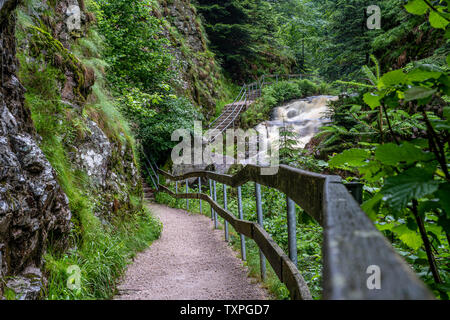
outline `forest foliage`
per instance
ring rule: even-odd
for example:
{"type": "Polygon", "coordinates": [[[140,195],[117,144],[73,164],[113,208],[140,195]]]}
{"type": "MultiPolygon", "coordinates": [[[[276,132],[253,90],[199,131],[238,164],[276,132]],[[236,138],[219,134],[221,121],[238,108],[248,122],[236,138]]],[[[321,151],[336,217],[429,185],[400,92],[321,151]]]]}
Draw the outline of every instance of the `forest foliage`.
{"type": "MultiPolygon", "coordinates": [[[[328,82],[340,80],[341,99],[330,103],[330,124],[325,126],[306,150],[292,150],[296,136],[288,129],[283,131],[282,163],[321,173],[339,174],[349,181],[364,182],[364,210],[438,297],[448,300],[450,291],[450,202],[449,144],[450,132],[449,92],[450,88],[449,1],[407,0],[382,0],[377,2],[382,12],[381,30],[370,30],[366,27],[368,0],[228,0],[216,1],[196,0],[195,4],[209,39],[209,45],[228,77],[237,84],[268,74],[304,73],[328,82]]],[[[193,127],[193,120],[207,120],[200,108],[174,89],[173,79],[178,71],[173,68],[173,54],[168,48],[168,40],[163,32],[164,19],[154,13],[159,4],[157,0],[97,0],[88,2],[88,9],[97,17],[88,38],[80,41],[77,55],[87,64],[94,66],[98,77],[93,91],[98,101],[86,109],[120,110],[147,154],[162,164],[175,144],[170,138],[175,129],[193,127]]],[[[88,275],[81,291],[75,294],[62,288],[64,271],[51,273],[50,288],[55,298],[108,297],[114,294],[108,279],[119,277],[129,257],[125,252],[144,248],[160,231],[155,221],[149,221],[154,234],[147,233],[148,217],[143,216],[128,227],[122,224],[118,232],[86,233],[86,239],[93,239],[94,246],[84,245],[79,252],[57,259],[50,254],[48,259],[51,270],[62,270],[67,264],[80,263],[88,275]],[[107,250],[111,243],[115,244],[111,257],[94,256],[96,251],[107,250]],[[139,237],[134,241],[131,235],[139,230],[139,237]]],[[[43,147],[59,171],[70,173],[62,141],[73,138],[76,123],[61,123],[53,114],[61,111],[64,106],[50,102],[61,99],[54,90],[54,79],[63,76],[51,67],[43,74],[24,57],[20,57],[23,62],[22,74],[29,79],[23,83],[29,90],[26,97],[39,132],[46,142],[43,147]],[[60,142],[54,138],[68,132],[60,142]]],[[[291,99],[329,92],[325,82],[300,81],[282,82],[264,88],[261,98],[243,116],[243,125],[252,126],[266,119],[272,108],[291,99]]],[[[321,263],[321,228],[298,208],[300,267],[315,297],[320,297],[321,263]]],[[[263,188],[264,197],[265,227],[273,238],[286,250],[285,199],[279,192],[263,188]]],[[[92,219],[89,204],[79,190],[84,177],[69,174],[60,178],[72,202],[72,208],[88,231],[98,229],[92,219]]],[[[252,185],[244,188],[244,211],[248,220],[256,221],[252,185]]],[[[278,297],[285,298],[288,294],[277,282],[274,287],[278,297]]],[[[235,211],[236,203],[230,200],[229,207],[235,211]]],[[[161,196],[163,203],[171,201],[161,196]]]]}
{"type": "MultiPolygon", "coordinates": [[[[449,166],[450,108],[448,104],[450,91],[449,58],[447,49],[446,63],[437,58],[432,65],[417,58],[403,67],[384,72],[375,56],[371,56],[371,64],[362,68],[361,72],[365,75],[363,83],[350,83],[359,88],[357,97],[342,99],[333,106],[333,123],[322,130],[322,146],[326,148],[329,155],[333,150],[341,152],[330,158],[328,165],[330,170],[344,170],[348,180],[358,179],[365,184],[363,209],[375,222],[377,227],[387,235],[399,251],[440,298],[448,300],[450,278],[449,257],[450,208],[449,204],[450,184],[449,166]],[[349,143],[357,146],[343,146],[349,143]]],[[[415,20],[429,24],[426,29],[437,29],[428,34],[439,33],[449,39],[448,25],[450,4],[446,1],[431,3],[421,0],[412,0],[405,5],[406,12],[418,16],[415,20]]],[[[442,48],[437,48],[438,53],[442,55],[442,48]]]]}
{"type": "MultiPolygon", "coordinates": [[[[304,151],[292,150],[294,135],[288,128],[284,131],[283,163],[312,171],[343,176],[346,181],[359,181],[364,183],[364,210],[416,272],[440,299],[449,299],[450,287],[450,210],[449,139],[450,121],[449,92],[450,88],[449,1],[401,0],[385,0],[377,2],[381,9],[381,29],[369,30],[366,25],[367,17],[366,9],[373,2],[364,0],[333,1],[325,0],[293,0],[265,1],[264,6],[271,12],[266,29],[262,28],[256,32],[272,31],[272,37],[251,39],[252,28],[259,29],[258,22],[243,15],[222,25],[219,20],[234,10],[243,10],[251,2],[256,5],[259,1],[223,1],[213,4],[199,1],[199,10],[204,16],[212,47],[221,59],[226,71],[239,73],[236,79],[255,76],[273,70],[262,64],[248,72],[228,67],[227,60],[249,68],[246,63],[261,53],[265,42],[281,46],[278,52],[295,61],[290,71],[319,76],[326,81],[339,81],[341,93],[339,101],[330,102],[330,122],[304,151]],[[223,32],[238,40],[247,39],[245,44],[234,51],[218,33],[223,32]]],[[[292,83],[283,83],[263,89],[263,96],[256,104],[260,107],[249,109],[243,119],[250,127],[265,119],[273,107],[291,98],[303,96],[292,83]]],[[[270,198],[271,191],[265,189],[265,194],[274,206],[263,210],[271,213],[265,223],[271,234],[278,242],[285,229],[284,211],[285,201],[280,194],[270,198]]],[[[301,229],[315,224],[312,220],[298,224],[301,229]]],[[[254,202],[251,196],[245,201],[254,202]]],[[[320,296],[320,289],[313,294],[320,296]]],[[[311,254],[317,259],[317,251],[311,254]]]]}

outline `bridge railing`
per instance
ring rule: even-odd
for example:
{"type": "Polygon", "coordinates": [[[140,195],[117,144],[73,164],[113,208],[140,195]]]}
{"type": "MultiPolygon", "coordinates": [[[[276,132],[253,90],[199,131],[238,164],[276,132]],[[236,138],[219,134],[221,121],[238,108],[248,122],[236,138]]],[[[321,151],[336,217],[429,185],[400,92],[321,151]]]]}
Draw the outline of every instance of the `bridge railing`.
{"type": "MultiPolygon", "coordinates": [[[[245,95],[247,86],[245,85],[243,85],[239,93],[231,105],[233,106],[237,104],[235,103],[239,103],[240,98],[241,100],[244,93],[245,95]]],[[[209,124],[209,128],[212,128],[215,123],[219,120],[224,113],[224,111],[220,116],[216,118],[213,122],[209,124]]]]}
{"type": "Polygon", "coordinates": [[[267,259],[278,277],[287,287],[293,299],[312,299],[307,284],[296,266],[297,258],[295,203],[323,227],[324,237],[322,248],[323,270],[323,299],[433,299],[433,296],[402,258],[398,255],[387,240],[375,227],[338,176],[330,176],[313,173],[282,165],[275,175],[261,175],[261,167],[249,165],[233,176],[204,171],[192,172],[177,177],[158,168],[158,172],[168,179],[177,183],[176,192],[171,191],[167,186],[159,185],[159,190],[179,199],[186,199],[188,208],[190,198],[210,203],[213,218],[217,228],[217,213],[225,220],[225,238],[228,239],[228,223],[241,235],[241,249],[245,259],[245,237],[253,239],[260,249],[262,278],[265,276],[265,259],[267,259]],[[288,207],[287,214],[289,241],[289,258],[264,229],[260,189],[261,185],[277,189],[286,195],[288,207]],[[255,183],[258,223],[243,220],[241,194],[241,186],[250,181],[255,183]],[[239,212],[239,219],[227,209],[227,187],[237,188],[239,212]],[[224,185],[224,209],[218,204],[216,194],[216,181],[224,185]],[[199,185],[199,193],[189,193],[188,179],[197,177],[199,185]],[[201,179],[208,179],[210,187],[210,196],[201,192],[201,179]],[[186,181],[186,193],[178,193],[178,185],[179,181],[186,181]],[[372,272],[378,273],[380,281],[379,285],[373,285],[372,272]]]}
{"type": "Polygon", "coordinates": [[[143,147],[140,153],[141,161],[144,165],[144,168],[147,175],[150,179],[154,188],[154,190],[158,190],[159,180],[159,176],[157,173],[157,166],[155,162],[147,156],[147,155],[143,147]]]}
{"type": "MultiPolygon", "coordinates": [[[[221,113],[223,114],[213,122],[216,122],[215,128],[217,128],[216,132],[213,132],[213,136],[208,140],[208,143],[212,143],[219,136],[224,132],[232,125],[233,125],[239,116],[243,109],[243,108],[247,106],[247,88],[248,87],[244,86],[241,91],[239,95],[230,107],[232,109],[228,115],[229,116],[223,117],[225,113],[221,113]],[[218,123],[216,121],[222,117],[223,119],[218,123]],[[224,126],[221,128],[222,124],[224,126]]],[[[211,123],[210,127],[213,125],[211,123]]]]}
{"type": "MultiPolygon", "coordinates": [[[[256,81],[252,83],[243,85],[239,93],[233,102],[230,106],[232,112],[224,120],[224,115],[229,109],[224,110],[214,121],[209,124],[209,128],[218,127],[223,123],[227,123],[225,130],[235,122],[243,108],[243,104],[244,100],[247,102],[254,100],[262,95],[262,90],[265,86],[270,85],[279,81],[289,81],[297,79],[301,79],[309,76],[308,75],[298,74],[287,74],[285,75],[264,75],[256,81]],[[218,124],[219,119],[223,119],[219,122],[218,124]],[[235,112],[238,111],[238,114],[235,112]]],[[[224,130],[221,130],[221,134],[224,130]]],[[[212,138],[211,141],[215,141],[212,138]]]]}

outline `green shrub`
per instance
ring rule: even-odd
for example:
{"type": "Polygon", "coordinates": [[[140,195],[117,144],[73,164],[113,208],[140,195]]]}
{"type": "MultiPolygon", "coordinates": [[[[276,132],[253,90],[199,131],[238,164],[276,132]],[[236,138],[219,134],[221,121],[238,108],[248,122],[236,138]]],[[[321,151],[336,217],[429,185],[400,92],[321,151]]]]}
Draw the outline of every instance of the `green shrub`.
{"type": "Polygon", "coordinates": [[[171,134],[178,129],[184,129],[193,132],[194,120],[202,120],[202,115],[187,98],[167,98],[157,106],[158,112],[151,116],[138,118],[137,121],[141,126],[137,133],[137,137],[141,140],[146,149],[151,151],[153,155],[159,155],[161,160],[167,160],[167,155],[178,142],[171,142],[171,134]]]}

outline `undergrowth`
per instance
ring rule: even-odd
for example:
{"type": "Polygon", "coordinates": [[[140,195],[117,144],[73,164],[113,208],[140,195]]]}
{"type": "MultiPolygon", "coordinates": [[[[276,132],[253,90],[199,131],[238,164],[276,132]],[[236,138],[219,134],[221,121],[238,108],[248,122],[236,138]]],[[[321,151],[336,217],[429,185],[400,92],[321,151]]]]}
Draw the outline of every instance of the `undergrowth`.
{"type": "Polygon", "coordinates": [[[152,241],[158,238],[161,230],[160,222],[153,217],[146,208],[142,208],[142,210],[129,217],[117,219],[110,227],[102,227],[99,221],[85,212],[87,219],[91,219],[90,223],[84,226],[83,240],[81,245],[70,250],[66,253],[61,254],[50,251],[45,257],[47,270],[49,274],[47,294],[47,299],[55,300],[80,299],[109,299],[116,294],[116,284],[137,252],[144,250],[150,245],[152,241]],[[76,266],[80,268],[80,284],[75,290],[69,289],[67,282],[71,275],[69,267],[76,266]]]}

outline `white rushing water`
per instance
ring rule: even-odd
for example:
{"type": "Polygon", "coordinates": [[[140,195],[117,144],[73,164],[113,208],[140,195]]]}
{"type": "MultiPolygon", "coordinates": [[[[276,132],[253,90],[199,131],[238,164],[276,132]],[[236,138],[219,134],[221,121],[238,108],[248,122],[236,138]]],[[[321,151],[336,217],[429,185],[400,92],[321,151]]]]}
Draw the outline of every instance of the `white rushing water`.
{"type": "MultiPolygon", "coordinates": [[[[282,127],[288,127],[297,134],[297,143],[296,147],[300,149],[304,148],[319,131],[318,129],[330,121],[326,116],[328,109],[328,102],[338,100],[338,96],[314,96],[303,99],[296,100],[279,107],[274,108],[271,116],[271,120],[260,123],[255,129],[259,132],[266,132],[266,134],[259,137],[267,140],[263,145],[268,146],[270,142],[275,147],[279,138],[278,133],[282,127]]],[[[266,150],[260,150],[258,162],[262,165],[268,165],[266,157],[260,154],[267,154],[266,150]]]]}

